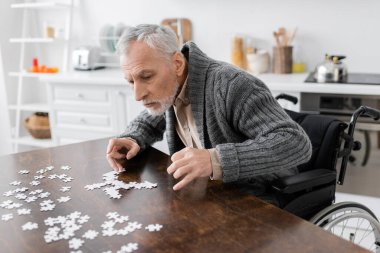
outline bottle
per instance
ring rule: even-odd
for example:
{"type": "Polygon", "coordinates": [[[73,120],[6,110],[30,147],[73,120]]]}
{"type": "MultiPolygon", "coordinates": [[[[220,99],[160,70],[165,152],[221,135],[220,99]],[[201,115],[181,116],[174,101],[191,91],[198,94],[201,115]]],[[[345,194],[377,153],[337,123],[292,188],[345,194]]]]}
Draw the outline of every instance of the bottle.
{"type": "Polygon", "coordinates": [[[231,63],[240,68],[245,70],[246,68],[245,56],[244,51],[244,47],[243,38],[241,37],[235,36],[233,39],[232,45],[231,62],[231,63]]]}
{"type": "Polygon", "coordinates": [[[38,73],[39,71],[38,58],[36,57],[35,56],[32,60],[32,67],[30,68],[30,72],[34,73],[38,73]]]}

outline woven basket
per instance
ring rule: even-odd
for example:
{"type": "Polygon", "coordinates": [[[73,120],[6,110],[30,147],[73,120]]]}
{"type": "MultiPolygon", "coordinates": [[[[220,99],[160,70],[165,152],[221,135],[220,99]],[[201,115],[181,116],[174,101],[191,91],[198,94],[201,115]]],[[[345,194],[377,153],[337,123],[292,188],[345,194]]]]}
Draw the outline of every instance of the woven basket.
{"type": "Polygon", "coordinates": [[[32,115],[32,116],[25,119],[24,124],[29,133],[35,138],[40,139],[47,139],[51,138],[51,134],[49,121],[48,114],[44,113],[37,112],[32,115]]]}

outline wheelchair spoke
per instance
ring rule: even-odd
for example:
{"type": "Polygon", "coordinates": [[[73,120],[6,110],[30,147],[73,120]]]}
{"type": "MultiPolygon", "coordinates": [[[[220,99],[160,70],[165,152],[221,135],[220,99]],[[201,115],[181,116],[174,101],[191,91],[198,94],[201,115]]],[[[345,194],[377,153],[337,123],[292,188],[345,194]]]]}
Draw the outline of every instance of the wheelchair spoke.
{"type": "Polygon", "coordinates": [[[362,237],[362,239],[357,243],[359,244],[369,235],[373,233],[371,232],[375,232],[374,231],[373,229],[369,229],[370,226],[371,228],[371,224],[369,224],[367,228],[367,230],[362,237]]]}
{"type": "Polygon", "coordinates": [[[358,222],[357,223],[356,228],[354,232],[354,234],[356,234],[358,230],[359,226],[359,220],[361,219],[357,219],[358,222]]]}
{"type": "Polygon", "coordinates": [[[357,226],[360,227],[365,220],[366,219],[361,218],[359,219],[358,217],[358,221],[361,221],[359,225],[357,226]]]}
{"type": "Polygon", "coordinates": [[[341,238],[343,235],[343,233],[346,228],[346,227],[348,220],[347,218],[345,221],[344,219],[343,225],[340,236],[341,238]]]}

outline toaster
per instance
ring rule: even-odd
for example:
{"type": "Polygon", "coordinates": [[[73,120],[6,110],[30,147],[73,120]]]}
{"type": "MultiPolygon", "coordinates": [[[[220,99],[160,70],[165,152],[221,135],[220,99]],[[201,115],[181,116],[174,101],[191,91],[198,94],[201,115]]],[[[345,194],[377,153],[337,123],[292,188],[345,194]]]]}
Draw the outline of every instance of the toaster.
{"type": "Polygon", "coordinates": [[[97,69],[104,68],[104,64],[103,66],[104,60],[102,54],[101,56],[102,51],[100,47],[90,46],[82,46],[75,49],[72,54],[72,60],[73,68],[76,70],[93,70],[97,69]]]}

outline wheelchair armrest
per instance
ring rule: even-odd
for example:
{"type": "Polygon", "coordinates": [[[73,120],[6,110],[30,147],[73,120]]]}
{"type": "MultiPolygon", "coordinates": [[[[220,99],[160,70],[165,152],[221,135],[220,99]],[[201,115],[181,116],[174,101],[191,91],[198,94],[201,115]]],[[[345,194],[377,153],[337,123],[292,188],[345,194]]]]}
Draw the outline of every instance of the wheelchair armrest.
{"type": "Polygon", "coordinates": [[[272,187],[275,191],[288,194],[290,193],[294,193],[310,188],[334,182],[335,185],[336,176],[336,172],[331,170],[323,169],[318,169],[316,170],[312,170],[300,173],[296,175],[277,179],[272,183],[272,187]]]}

